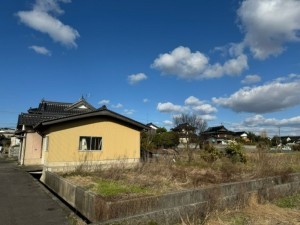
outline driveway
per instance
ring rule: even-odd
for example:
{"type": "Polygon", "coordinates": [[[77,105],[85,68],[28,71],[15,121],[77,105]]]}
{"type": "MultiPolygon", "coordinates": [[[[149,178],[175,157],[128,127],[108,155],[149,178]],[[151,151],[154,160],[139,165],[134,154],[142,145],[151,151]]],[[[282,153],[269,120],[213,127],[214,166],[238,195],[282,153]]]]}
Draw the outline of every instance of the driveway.
{"type": "Polygon", "coordinates": [[[77,224],[69,218],[72,212],[61,206],[61,203],[49,193],[45,189],[45,188],[29,174],[19,167],[15,161],[10,160],[0,157],[0,224],[7,225],[64,225],[77,224]]]}

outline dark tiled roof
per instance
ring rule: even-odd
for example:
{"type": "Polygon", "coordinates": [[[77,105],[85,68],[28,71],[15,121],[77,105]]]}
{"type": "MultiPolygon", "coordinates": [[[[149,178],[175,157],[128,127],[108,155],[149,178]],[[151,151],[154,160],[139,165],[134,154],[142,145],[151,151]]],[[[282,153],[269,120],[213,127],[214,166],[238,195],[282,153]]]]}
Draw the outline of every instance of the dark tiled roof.
{"type": "Polygon", "coordinates": [[[33,126],[41,122],[47,120],[56,118],[53,116],[47,116],[39,114],[35,114],[23,113],[19,115],[18,121],[18,125],[33,126]]]}
{"type": "Polygon", "coordinates": [[[50,126],[67,122],[69,122],[83,119],[99,117],[104,118],[108,118],[116,121],[125,125],[134,128],[132,129],[143,130],[147,130],[150,128],[145,125],[139,122],[119,114],[109,110],[104,106],[96,110],[90,112],[86,112],[81,114],[76,114],[54,119],[43,121],[42,121],[33,128],[40,130],[41,130],[46,127],[50,126]]]}
{"type": "Polygon", "coordinates": [[[205,131],[203,132],[205,133],[220,132],[231,132],[222,125],[220,126],[210,127],[205,131]]]}
{"type": "Polygon", "coordinates": [[[27,113],[21,113],[19,116],[18,121],[17,128],[20,129],[22,125],[31,126],[33,127],[43,121],[64,117],[77,114],[80,114],[93,111],[96,110],[93,106],[86,102],[84,98],[81,98],[78,102],[72,103],[58,102],[42,100],[37,108],[30,108],[27,113]]]}
{"type": "Polygon", "coordinates": [[[55,114],[63,115],[67,115],[81,113],[95,110],[95,108],[88,103],[83,99],[80,99],[78,102],[74,103],[55,102],[42,100],[40,103],[38,108],[30,108],[27,113],[42,114],[52,114],[57,115],[55,114]],[[85,106],[85,108],[80,108],[81,105],[85,106]]]}

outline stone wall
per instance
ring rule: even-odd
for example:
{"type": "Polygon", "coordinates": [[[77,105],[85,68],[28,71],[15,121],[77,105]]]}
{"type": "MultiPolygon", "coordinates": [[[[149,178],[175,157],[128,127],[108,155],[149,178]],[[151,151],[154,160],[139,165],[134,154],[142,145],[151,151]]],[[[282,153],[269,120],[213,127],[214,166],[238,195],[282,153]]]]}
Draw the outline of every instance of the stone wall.
{"type": "Polygon", "coordinates": [[[300,191],[300,173],[240,182],[236,182],[210,186],[208,187],[165,194],[163,195],[138,198],[120,201],[106,201],[100,196],[76,186],[68,182],[61,177],[48,171],[44,171],[41,180],[49,187],[87,218],[91,221],[100,224],[146,224],[150,221],[159,224],[174,224],[180,222],[182,218],[205,215],[208,210],[217,206],[220,209],[229,207],[246,202],[248,197],[252,194],[256,194],[260,198],[268,200],[287,195],[300,191]]]}

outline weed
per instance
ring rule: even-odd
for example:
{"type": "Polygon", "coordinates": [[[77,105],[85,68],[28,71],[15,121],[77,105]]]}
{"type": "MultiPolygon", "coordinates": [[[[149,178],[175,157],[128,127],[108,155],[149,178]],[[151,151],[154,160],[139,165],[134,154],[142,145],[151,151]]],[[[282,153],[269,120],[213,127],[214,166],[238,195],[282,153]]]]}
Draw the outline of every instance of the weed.
{"type": "Polygon", "coordinates": [[[122,194],[133,193],[137,194],[142,193],[146,193],[147,191],[147,189],[143,188],[140,187],[135,185],[123,184],[119,182],[111,180],[99,180],[93,188],[93,192],[94,191],[104,197],[118,196],[122,194]]]}
{"type": "Polygon", "coordinates": [[[225,156],[231,159],[233,163],[239,162],[246,163],[247,161],[246,156],[244,152],[243,147],[241,144],[232,142],[225,148],[225,156]]]}
{"type": "Polygon", "coordinates": [[[300,194],[295,194],[297,195],[293,195],[285,197],[278,199],[274,202],[278,207],[285,208],[293,208],[300,209],[300,194]]]}

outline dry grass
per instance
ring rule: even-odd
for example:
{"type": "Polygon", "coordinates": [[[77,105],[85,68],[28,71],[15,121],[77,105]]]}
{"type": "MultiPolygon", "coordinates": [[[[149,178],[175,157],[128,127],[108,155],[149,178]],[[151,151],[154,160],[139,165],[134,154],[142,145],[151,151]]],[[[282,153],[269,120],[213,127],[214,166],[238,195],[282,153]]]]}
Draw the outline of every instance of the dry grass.
{"type": "MultiPolygon", "coordinates": [[[[148,190],[143,194],[152,195],[181,190],[190,188],[201,187],[212,184],[253,179],[263,177],[278,175],[286,175],[290,173],[300,171],[300,152],[290,153],[270,153],[263,151],[259,151],[255,153],[247,153],[247,163],[233,163],[225,157],[217,160],[211,163],[204,161],[201,156],[201,151],[194,152],[195,161],[187,164],[187,156],[183,151],[175,162],[169,159],[156,160],[155,162],[141,163],[133,167],[129,168],[124,164],[115,165],[109,168],[103,168],[99,167],[92,173],[83,172],[78,170],[74,173],[64,174],[67,179],[87,189],[91,189],[102,180],[116,181],[123,185],[135,185],[148,190]]],[[[125,193],[125,197],[130,197],[130,193],[125,193]]]]}
{"type": "MultiPolygon", "coordinates": [[[[264,149],[260,149],[256,153],[247,153],[247,163],[232,163],[232,161],[224,157],[212,162],[204,161],[200,151],[194,153],[195,160],[187,164],[187,155],[183,152],[181,152],[175,163],[172,159],[161,159],[146,163],[142,163],[130,168],[124,164],[113,165],[109,168],[98,167],[94,172],[90,173],[79,170],[73,173],[63,174],[64,177],[74,183],[90,190],[95,190],[100,181],[112,181],[117,184],[130,186],[134,185],[146,190],[145,192],[140,192],[134,193],[126,192],[118,193],[114,196],[107,199],[124,199],[148,195],[155,195],[169,192],[221,183],[246,180],[278,175],[284,176],[293,172],[300,172],[300,152],[286,153],[272,153],[268,152],[264,149]]],[[[183,218],[181,225],[265,225],[272,224],[300,225],[300,213],[299,209],[281,208],[272,203],[259,204],[256,198],[251,198],[245,207],[232,210],[226,210],[221,212],[215,211],[209,211],[205,218],[200,218],[195,215],[195,218],[183,218]]]]}
{"type": "MultiPolygon", "coordinates": [[[[229,210],[221,212],[215,212],[209,216],[210,218],[206,221],[205,225],[275,225],[273,224],[282,225],[300,225],[300,211],[296,209],[286,208],[281,208],[275,205],[270,203],[264,204],[259,204],[256,198],[251,198],[248,204],[245,208],[241,209],[229,210]]],[[[196,225],[196,223],[192,225],[196,225]]]]}

